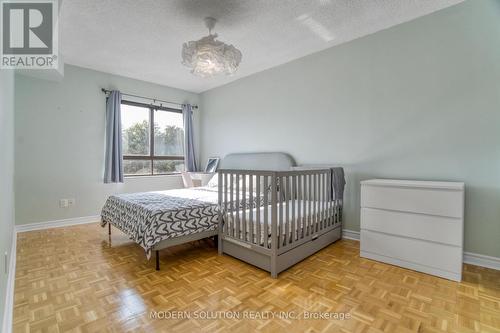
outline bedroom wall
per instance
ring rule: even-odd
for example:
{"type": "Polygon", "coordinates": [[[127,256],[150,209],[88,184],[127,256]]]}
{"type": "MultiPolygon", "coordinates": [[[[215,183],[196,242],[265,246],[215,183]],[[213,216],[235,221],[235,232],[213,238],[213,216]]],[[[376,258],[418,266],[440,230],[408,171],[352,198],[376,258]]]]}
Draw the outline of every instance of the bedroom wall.
{"type": "MultiPolygon", "coordinates": [[[[104,184],[103,179],[105,124],[105,97],[100,88],[118,89],[124,92],[178,102],[198,104],[198,95],[180,90],[127,78],[73,66],[66,65],[64,79],[59,82],[54,82],[16,75],[16,115],[15,119],[16,137],[15,157],[16,169],[16,224],[22,224],[98,215],[108,195],[118,193],[160,190],[182,187],[181,176],[163,176],[127,178],[124,184],[104,184]],[[76,206],[67,208],[59,208],[60,198],[76,198],[76,206]]],[[[199,115],[195,110],[195,127],[199,128],[199,115]]]]}
{"type": "Polygon", "coordinates": [[[359,230],[359,181],[374,177],[462,181],[466,183],[465,251],[500,257],[500,27],[500,2],[492,0],[469,1],[415,20],[242,79],[202,94],[201,132],[202,161],[211,156],[223,156],[230,152],[281,151],[288,152],[301,164],[317,164],[332,163],[345,166],[347,173],[345,229],[359,230]]]}
{"type": "Polygon", "coordinates": [[[4,269],[4,254],[7,254],[6,258],[10,258],[15,217],[14,204],[14,102],[14,72],[10,70],[0,70],[0,145],[1,149],[0,158],[0,263],[0,327],[3,327],[3,316],[5,308],[6,290],[8,274],[4,269]]]}

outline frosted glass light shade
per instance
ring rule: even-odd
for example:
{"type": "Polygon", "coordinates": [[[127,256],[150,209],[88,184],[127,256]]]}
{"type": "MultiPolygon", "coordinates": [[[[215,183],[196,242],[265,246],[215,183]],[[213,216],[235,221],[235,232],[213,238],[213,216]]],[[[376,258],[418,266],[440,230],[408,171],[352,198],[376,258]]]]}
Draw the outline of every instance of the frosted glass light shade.
{"type": "Polygon", "coordinates": [[[231,75],[237,70],[242,58],[242,53],[232,45],[226,44],[220,41],[216,40],[217,34],[211,34],[208,36],[204,37],[197,41],[190,41],[183,44],[182,53],[182,64],[190,68],[193,74],[203,77],[209,77],[217,74],[224,73],[227,75],[231,75]]]}

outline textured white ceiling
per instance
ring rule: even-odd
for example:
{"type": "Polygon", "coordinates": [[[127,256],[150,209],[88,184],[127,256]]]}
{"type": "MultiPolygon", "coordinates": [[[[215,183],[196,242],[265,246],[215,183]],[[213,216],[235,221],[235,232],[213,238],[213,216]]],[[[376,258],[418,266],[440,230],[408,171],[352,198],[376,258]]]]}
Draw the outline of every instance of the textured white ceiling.
{"type": "Polygon", "coordinates": [[[201,92],[341,43],[355,39],[458,3],[464,0],[252,0],[68,0],[63,2],[61,13],[61,48],[66,63],[170,86],[195,92],[201,92]],[[205,16],[215,17],[218,21],[215,31],[219,34],[219,39],[239,48],[244,53],[241,65],[236,75],[201,78],[192,75],[189,70],[181,65],[181,49],[183,42],[198,39],[208,34],[203,22],[205,16]]]}

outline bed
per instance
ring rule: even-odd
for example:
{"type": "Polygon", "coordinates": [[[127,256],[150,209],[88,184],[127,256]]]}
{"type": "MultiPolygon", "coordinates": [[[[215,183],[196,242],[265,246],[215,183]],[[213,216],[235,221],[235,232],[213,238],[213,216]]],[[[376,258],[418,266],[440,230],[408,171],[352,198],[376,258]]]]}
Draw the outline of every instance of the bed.
{"type": "Polygon", "coordinates": [[[270,272],[273,278],[286,269],[341,238],[343,197],[345,182],[343,169],[338,167],[330,168],[316,168],[294,169],[294,161],[286,154],[273,153],[261,154],[235,154],[226,156],[222,162],[221,168],[218,172],[219,232],[218,250],[220,254],[227,254],[270,272]],[[259,206],[248,207],[246,201],[259,202],[259,206]]]}
{"type": "MultiPolygon", "coordinates": [[[[156,270],[160,269],[159,251],[169,247],[206,238],[213,237],[217,244],[218,236],[219,213],[217,177],[204,187],[197,187],[162,191],[122,194],[109,196],[101,212],[101,227],[108,225],[108,232],[111,236],[111,225],[120,230],[145,250],[148,260],[155,253],[156,270]]],[[[255,201],[258,197],[254,195],[252,200],[248,199],[243,203],[247,206],[241,208],[253,208],[261,204],[255,201]]],[[[245,194],[240,193],[242,198],[245,194]]]]}
{"type": "Polygon", "coordinates": [[[108,225],[110,234],[112,225],[122,231],[145,250],[148,260],[154,250],[156,259],[156,270],[160,270],[159,259],[159,250],[169,247],[209,237],[217,237],[218,231],[218,188],[210,186],[163,191],[123,194],[109,196],[101,212],[101,227],[108,225]]]}

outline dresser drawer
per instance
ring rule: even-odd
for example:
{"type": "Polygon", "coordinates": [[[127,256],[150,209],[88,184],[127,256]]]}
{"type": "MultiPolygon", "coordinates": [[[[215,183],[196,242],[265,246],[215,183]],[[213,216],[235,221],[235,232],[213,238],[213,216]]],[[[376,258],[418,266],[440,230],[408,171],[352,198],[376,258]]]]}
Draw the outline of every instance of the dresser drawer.
{"type": "Polygon", "coordinates": [[[463,218],[463,191],[444,189],[422,188],[370,185],[362,184],[361,197],[361,207],[372,208],[376,208],[425,214],[459,218],[463,218]]]}
{"type": "Polygon", "coordinates": [[[407,268],[456,280],[460,280],[462,267],[462,248],[454,246],[441,244],[420,240],[385,234],[362,229],[361,236],[361,256],[401,266],[407,268]]]}
{"type": "Polygon", "coordinates": [[[370,208],[361,208],[361,213],[360,224],[361,229],[374,231],[401,236],[436,242],[462,247],[463,229],[462,219],[430,215],[426,215],[406,212],[383,210],[370,208]]]}

